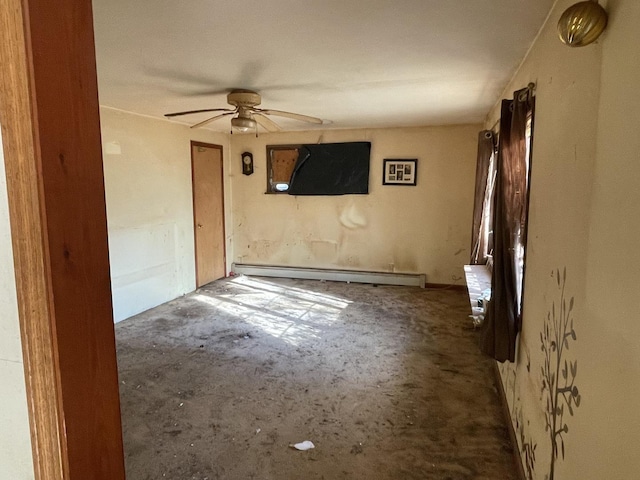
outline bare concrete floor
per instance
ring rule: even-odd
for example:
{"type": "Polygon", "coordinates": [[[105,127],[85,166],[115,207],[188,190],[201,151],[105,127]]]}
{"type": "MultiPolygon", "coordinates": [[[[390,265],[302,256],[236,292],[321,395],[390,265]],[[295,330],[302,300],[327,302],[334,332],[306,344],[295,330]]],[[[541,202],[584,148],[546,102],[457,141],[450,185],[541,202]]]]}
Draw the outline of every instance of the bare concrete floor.
{"type": "Polygon", "coordinates": [[[187,296],[122,322],[116,326],[127,472],[127,480],[168,479],[290,480],[335,479],[474,479],[503,480],[515,479],[510,443],[496,393],[490,361],[479,354],[471,324],[467,296],[457,291],[246,277],[217,281],[187,296]],[[310,439],[316,449],[297,452],[288,445],[310,439]]]}

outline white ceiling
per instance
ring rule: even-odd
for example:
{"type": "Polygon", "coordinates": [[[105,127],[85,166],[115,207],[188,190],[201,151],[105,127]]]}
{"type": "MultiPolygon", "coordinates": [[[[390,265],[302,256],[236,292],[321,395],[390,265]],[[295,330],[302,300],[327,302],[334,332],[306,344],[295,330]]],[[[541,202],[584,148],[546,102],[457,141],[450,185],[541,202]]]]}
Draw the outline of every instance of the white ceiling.
{"type": "MultiPolygon", "coordinates": [[[[297,112],[333,121],[329,128],[414,126],[481,122],[497,99],[538,32],[554,0],[122,0],[93,0],[100,100],[103,105],[157,117],[173,111],[226,107],[226,91],[235,88],[255,89],[262,94],[262,107],[297,112]]],[[[287,130],[311,129],[310,124],[275,118],[287,130]]],[[[209,125],[214,130],[229,131],[229,117],[209,125]]],[[[194,115],[177,120],[193,124],[207,116],[194,115]]]]}

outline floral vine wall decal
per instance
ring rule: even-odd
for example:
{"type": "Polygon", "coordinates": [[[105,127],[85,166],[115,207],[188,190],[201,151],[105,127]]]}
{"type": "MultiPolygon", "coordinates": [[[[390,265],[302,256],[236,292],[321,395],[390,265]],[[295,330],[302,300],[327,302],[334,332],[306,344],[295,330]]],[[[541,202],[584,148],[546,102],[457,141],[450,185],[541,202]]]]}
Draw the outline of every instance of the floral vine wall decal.
{"type": "Polygon", "coordinates": [[[578,388],[575,384],[577,373],[577,360],[570,361],[566,358],[570,343],[577,339],[573,324],[574,297],[570,298],[568,305],[565,295],[566,271],[565,266],[561,279],[559,268],[555,273],[560,296],[558,306],[554,300],[546,319],[543,330],[540,335],[541,349],[544,355],[543,364],[541,368],[542,380],[541,396],[546,402],[545,418],[546,422],[545,431],[548,433],[551,445],[551,455],[548,480],[554,480],[556,461],[560,453],[564,460],[565,452],[564,436],[570,431],[567,422],[569,416],[573,416],[576,408],[580,406],[581,398],[578,388]]]}
{"type": "Polygon", "coordinates": [[[530,422],[528,419],[525,427],[523,412],[520,406],[516,411],[515,417],[516,421],[516,430],[519,436],[520,442],[520,448],[521,452],[524,457],[524,464],[526,479],[529,480],[533,480],[535,468],[537,443],[535,443],[528,435],[528,429],[530,422]]]}

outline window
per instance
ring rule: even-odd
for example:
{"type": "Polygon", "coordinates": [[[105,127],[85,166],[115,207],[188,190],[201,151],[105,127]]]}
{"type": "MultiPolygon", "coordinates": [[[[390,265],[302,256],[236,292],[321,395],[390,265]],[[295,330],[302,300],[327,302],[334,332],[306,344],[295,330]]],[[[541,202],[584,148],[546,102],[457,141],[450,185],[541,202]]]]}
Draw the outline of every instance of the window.
{"type": "Polygon", "coordinates": [[[493,240],[493,210],[497,168],[497,144],[496,140],[497,134],[491,130],[482,130],[478,136],[478,152],[476,170],[476,182],[474,196],[474,204],[470,264],[486,264],[488,268],[492,268],[493,240]]]}
{"type": "Polygon", "coordinates": [[[479,257],[486,260],[488,268],[492,269],[493,263],[493,208],[495,192],[495,188],[497,164],[497,153],[495,149],[491,156],[490,161],[482,213],[480,243],[480,252],[479,257]]]}
{"type": "Polygon", "coordinates": [[[300,145],[285,145],[283,146],[267,146],[267,193],[273,193],[277,194],[282,193],[286,194],[289,189],[289,183],[295,166],[298,159],[299,153],[300,145]]]}
{"type": "MultiPolygon", "coordinates": [[[[481,349],[498,361],[515,361],[517,337],[522,325],[523,300],[525,277],[527,233],[531,163],[531,145],[533,133],[535,102],[535,84],[530,84],[524,89],[514,92],[514,100],[503,100],[501,105],[499,153],[496,160],[497,164],[495,186],[491,193],[490,178],[487,179],[485,194],[492,193],[491,214],[493,225],[493,246],[492,297],[487,307],[486,318],[481,327],[481,349]]],[[[479,219],[474,211],[474,232],[483,233],[479,219]]],[[[481,181],[476,181],[476,200],[481,191],[481,181]]],[[[489,173],[487,160],[481,171],[489,173]]],[[[477,207],[483,202],[476,202],[477,207]]]]}
{"type": "MultiPolygon", "coordinates": [[[[514,252],[515,269],[517,293],[517,306],[519,314],[522,315],[522,301],[524,281],[527,222],[527,216],[525,215],[524,222],[520,223],[519,229],[516,233],[516,238],[514,252]]],[[[530,111],[527,117],[525,135],[525,165],[526,171],[525,176],[526,196],[528,196],[530,181],[530,170],[532,130],[532,116],[530,111]]],[[[527,199],[527,210],[528,208],[528,197],[527,199]]]]}
{"type": "MultiPolygon", "coordinates": [[[[497,163],[497,151],[490,156],[485,194],[482,207],[481,231],[479,237],[479,258],[486,259],[488,268],[492,270],[493,262],[494,216],[497,163]]],[[[522,311],[522,301],[524,278],[527,223],[525,214],[524,221],[519,223],[514,236],[514,247],[513,266],[515,275],[517,308],[520,315],[522,311]]],[[[525,135],[525,171],[524,182],[526,191],[525,195],[528,196],[530,177],[530,169],[532,130],[532,116],[530,112],[527,117],[525,135]]],[[[528,205],[528,198],[526,204],[528,205]]]]}
{"type": "Polygon", "coordinates": [[[327,143],[315,144],[267,146],[267,193],[298,195],[331,195],[368,194],[370,154],[371,146],[370,142],[344,142],[342,143],[327,143]]]}

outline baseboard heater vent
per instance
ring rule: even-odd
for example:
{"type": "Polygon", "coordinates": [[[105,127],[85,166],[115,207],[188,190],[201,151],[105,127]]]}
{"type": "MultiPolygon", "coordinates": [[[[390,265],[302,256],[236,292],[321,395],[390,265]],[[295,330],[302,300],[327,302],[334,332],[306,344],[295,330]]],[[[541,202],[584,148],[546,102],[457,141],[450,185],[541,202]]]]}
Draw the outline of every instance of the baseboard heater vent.
{"type": "Polygon", "coordinates": [[[232,263],[232,271],[237,274],[272,277],[336,281],[359,283],[392,285],[403,286],[414,286],[425,288],[426,282],[426,274],[411,274],[376,272],[343,270],[337,270],[313,268],[287,267],[243,264],[232,263]]]}

